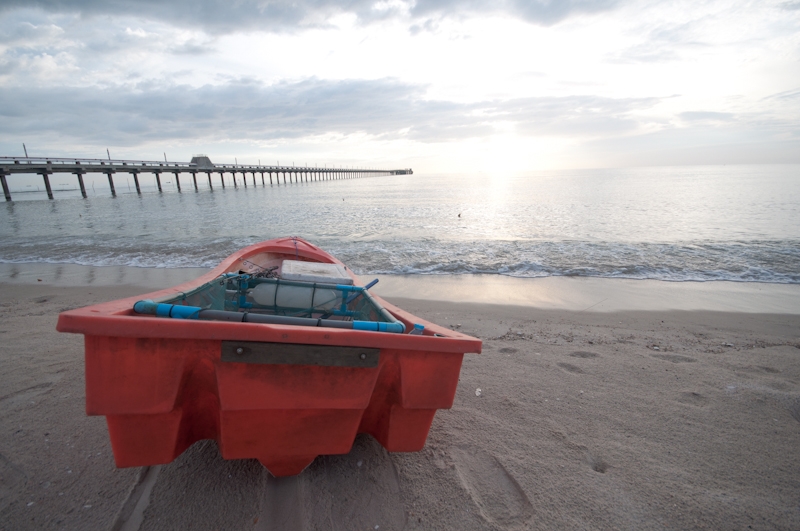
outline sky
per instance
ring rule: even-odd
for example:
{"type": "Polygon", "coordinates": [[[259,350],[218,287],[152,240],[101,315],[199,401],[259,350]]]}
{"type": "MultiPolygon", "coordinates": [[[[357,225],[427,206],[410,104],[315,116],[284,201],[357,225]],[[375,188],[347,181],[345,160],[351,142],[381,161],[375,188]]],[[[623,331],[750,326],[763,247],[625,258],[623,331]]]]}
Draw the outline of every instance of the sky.
{"type": "Polygon", "coordinates": [[[217,163],[321,164],[381,168],[408,168],[427,173],[484,172],[496,173],[551,169],[710,164],[800,163],[800,0],[666,0],[495,0],[276,1],[264,0],[3,0],[0,4],[0,156],[23,156],[23,142],[31,156],[104,158],[154,160],[188,161],[193,154],[206,153],[217,163]]]}

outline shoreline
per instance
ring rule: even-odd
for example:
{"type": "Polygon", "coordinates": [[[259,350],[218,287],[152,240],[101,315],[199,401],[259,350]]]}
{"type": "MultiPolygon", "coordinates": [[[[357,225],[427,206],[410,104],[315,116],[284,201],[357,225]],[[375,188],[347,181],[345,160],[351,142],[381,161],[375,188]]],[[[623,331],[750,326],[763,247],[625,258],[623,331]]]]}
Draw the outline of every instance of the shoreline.
{"type": "MultiPolygon", "coordinates": [[[[516,306],[582,312],[662,311],[707,311],[761,314],[765,313],[795,315],[800,314],[800,285],[726,281],[686,282],[589,277],[551,277],[523,278],[483,274],[459,275],[359,275],[364,283],[378,277],[379,283],[371,290],[382,298],[516,306]]],[[[138,288],[144,293],[176,285],[194,279],[210,270],[206,268],[145,268],[126,266],[89,266],[70,264],[29,263],[0,263],[0,284],[19,285],[43,285],[57,287],[123,287],[138,288]]]]}

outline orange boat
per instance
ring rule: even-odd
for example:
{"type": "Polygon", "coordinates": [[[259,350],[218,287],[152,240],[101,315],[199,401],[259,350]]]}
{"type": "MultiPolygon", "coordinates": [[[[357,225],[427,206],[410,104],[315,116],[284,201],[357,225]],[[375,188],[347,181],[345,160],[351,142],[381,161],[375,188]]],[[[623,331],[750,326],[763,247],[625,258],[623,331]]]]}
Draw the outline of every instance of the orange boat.
{"type": "Polygon", "coordinates": [[[252,245],[227,258],[218,267],[194,281],[139,297],[119,300],[60,313],[57,330],[85,334],[86,400],[87,415],[105,415],[118,468],[169,463],[196,441],[214,438],[224,459],[257,458],[275,477],[298,474],[319,455],[349,453],[357,433],[370,433],[390,452],[418,451],[423,447],[436,410],[451,408],[464,353],[480,353],[481,340],[424,321],[374,296],[343,263],[301,238],[281,238],[252,245]]]}

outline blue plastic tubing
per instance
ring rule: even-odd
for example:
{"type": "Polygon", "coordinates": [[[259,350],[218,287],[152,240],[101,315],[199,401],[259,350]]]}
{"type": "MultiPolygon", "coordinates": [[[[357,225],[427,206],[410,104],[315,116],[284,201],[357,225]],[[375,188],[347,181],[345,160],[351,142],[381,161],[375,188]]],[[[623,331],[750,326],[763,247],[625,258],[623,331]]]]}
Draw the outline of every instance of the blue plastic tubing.
{"type": "Polygon", "coordinates": [[[362,292],[369,289],[379,282],[379,279],[375,279],[362,288],[363,290],[353,294],[349,296],[346,300],[346,304],[350,304],[360,296],[361,296],[362,292]]]}
{"type": "Polygon", "coordinates": [[[269,315],[216,310],[207,310],[197,307],[157,303],[151,300],[143,300],[135,303],[134,308],[135,313],[182,319],[190,319],[211,320],[306,326],[313,326],[396,333],[404,334],[405,328],[402,322],[343,321],[297,317],[269,315]]]}

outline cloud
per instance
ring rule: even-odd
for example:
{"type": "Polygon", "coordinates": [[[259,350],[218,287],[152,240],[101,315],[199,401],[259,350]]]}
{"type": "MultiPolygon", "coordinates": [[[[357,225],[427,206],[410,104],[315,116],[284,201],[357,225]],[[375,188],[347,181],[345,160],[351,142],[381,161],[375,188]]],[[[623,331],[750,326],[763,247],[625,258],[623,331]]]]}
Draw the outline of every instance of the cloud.
{"type": "Polygon", "coordinates": [[[733,113],[701,111],[687,111],[679,114],[680,118],[686,121],[693,122],[727,122],[734,119],[733,113]]]}
{"type": "Polygon", "coordinates": [[[694,54],[710,48],[707,25],[716,22],[715,17],[709,16],[687,14],[684,18],[691,20],[671,21],[662,21],[654,23],[650,29],[642,34],[638,43],[610,54],[609,58],[610,62],[625,63],[646,63],[676,61],[682,60],[688,55],[694,54]]]}
{"type": "Polygon", "coordinates": [[[352,0],[345,3],[334,0],[302,0],[293,2],[269,0],[241,0],[230,2],[214,0],[180,0],[168,2],[160,0],[5,0],[0,7],[0,11],[37,8],[48,13],[77,14],[83,17],[110,16],[133,16],[190,28],[201,28],[210,35],[243,31],[291,32],[305,27],[326,27],[332,16],[353,14],[362,24],[390,18],[402,18],[412,23],[415,32],[435,25],[429,19],[460,18],[478,15],[496,14],[518,18],[534,24],[551,25],[577,14],[602,12],[614,8],[619,0],[501,0],[497,1],[415,0],[378,1],[374,0],[352,0]]]}
{"type": "MultiPolygon", "coordinates": [[[[144,22],[133,17],[115,17],[109,20],[87,20],[76,14],[53,15],[31,10],[21,10],[14,12],[0,13],[0,83],[20,86],[94,84],[114,84],[123,80],[144,76],[157,77],[164,71],[186,70],[194,56],[220,55],[218,39],[202,32],[182,29],[156,22],[144,22]]],[[[202,59],[194,64],[209,64],[202,59]]]]}
{"type": "Polygon", "coordinates": [[[704,163],[764,162],[799,162],[800,129],[791,116],[769,111],[728,113],[711,111],[690,111],[654,118],[662,98],[609,98],[591,95],[513,98],[462,103],[427,98],[428,87],[395,79],[330,81],[315,78],[267,85],[252,79],[231,80],[223,84],[197,87],[149,81],[131,85],[79,87],[0,87],[0,146],[9,152],[25,140],[38,146],[39,151],[72,157],[108,146],[130,152],[152,150],[152,146],[195,146],[211,152],[222,152],[230,145],[281,146],[284,151],[305,145],[343,146],[384,145],[402,150],[445,151],[456,145],[482,145],[510,133],[522,147],[539,140],[566,142],[571,146],[564,165],[605,166],[704,163]]]}
{"type": "Polygon", "coordinates": [[[622,98],[618,99],[589,95],[573,95],[562,97],[547,97],[518,99],[503,102],[499,107],[518,122],[517,130],[524,134],[539,136],[543,135],[583,137],[614,136],[635,130],[639,126],[632,113],[652,107],[662,100],[658,98],[622,98]]]}
{"type": "Polygon", "coordinates": [[[423,142],[438,142],[490,136],[501,127],[512,126],[518,134],[585,137],[617,135],[635,130],[638,125],[630,113],[656,104],[657,99],[612,99],[595,96],[543,97],[464,103],[425,99],[425,87],[392,79],[327,81],[312,78],[301,82],[264,85],[257,81],[244,79],[213,86],[161,85],[151,82],[131,86],[95,87],[12,87],[0,88],[0,136],[10,142],[22,135],[35,135],[53,132],[87,143],[108,143],[130,146],[158,140],[247,140],[255,142],[296,139],[328,134],[347,135],[363,134],[389,140],[402,138],[423,142]]]}
{"type": "MultiPolygon", "coordinates": [[[[325,1],[308,5],[292,2],[245,0],[226,2],[211,0],[179,0],[168,2],[152,0],[5,0],[0,10],[9,11],[20,9],[30,10],[36,8],[50,14],[61,14],[78,15],[82,18],[109,16],[115,17],[129,16],[169,23],[176,26],[201,27],[210,33],[227,33],[260,26],[268,30],[279,30],[282,25],[296,26],[302,22],[310,8],[325,9],[325,1]]],[[[330,7],[335,6],[335,2],[330,1],[330,7]]]]}
{"type": "Polygon", "coordinates": [[[8,46],[15,45],[24,45],[30,47],[34,47],[39,45],[43,42],[48,42],[63,36],[63,30],[59,27],[53,24],[46,24],[36,25],[28,21],[23,21],[15,20],[10,24],[5,24],[3,30],[0,34],[0,43],[8,46]]]}
{"type": "Polygon", "coordinates": [[[191,40],[168,48],[169,53],[180,55],[191,55],[198,56],[211,54],[217,52],[216,48],[211,43],[194,40],[191,40]]]}
{"type": "Polygon", "coordinates": [[[796,88],[798,89],[794,89],[770,95],[764,98],[765,101],[772,100],[780,100],[785,101],[800,100],[800,88],[796,88]]]}
{"type": "Polygon", "coordinates": [[[573,15],[587,13],[596,13],[613,9],[618,4],[618,0],[507,0],[487,1],[475,0],[471,1],[455,0],[420,0],[415,3],[411,13],[418,16],[428,17],[433,16],[440,18],[481,14],[500,14],[519,18],[528,22],[543,25],[551,25],[559,22],[573,15]]]}
{"type": "Polygon", "coordinates": [[[598,166],[614,167],[627,166],[667,166],[678,165],[800,163],[800,135],[786,137],[784,133],[785,124],[777,123],[739,123],[733,126],[719,127],[715,124],[701,122],[678,128],[669,128],[653,133],[636,135],[623,138],[606,138],[591,140],[582,144],[580,150],[585,159],[598,166]]]}

